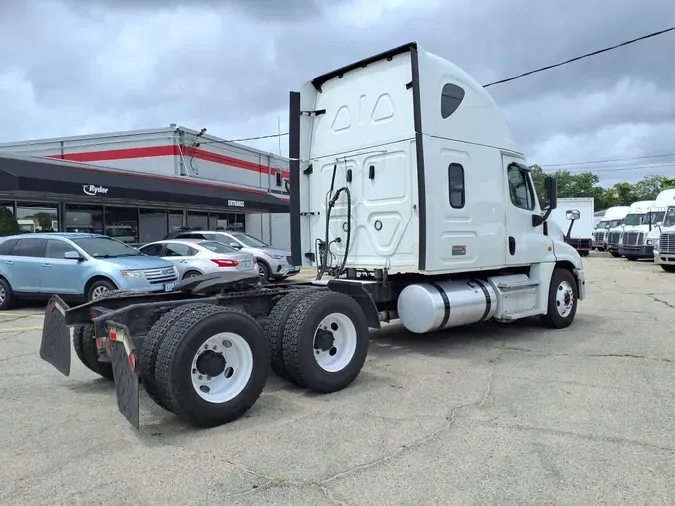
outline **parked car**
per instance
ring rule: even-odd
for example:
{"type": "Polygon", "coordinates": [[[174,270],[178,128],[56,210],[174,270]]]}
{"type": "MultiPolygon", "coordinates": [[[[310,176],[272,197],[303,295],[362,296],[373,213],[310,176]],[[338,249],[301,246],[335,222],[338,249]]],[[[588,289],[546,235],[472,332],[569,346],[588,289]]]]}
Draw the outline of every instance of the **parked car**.
{"type": "Polygon", "coordinates": [[[94,300],[115,289],[139,292],[150,292],[173,291],[178,281],[178,271],[170,262],[145,255],[120,241],[100,234],[76,233],[41,233],[27,235],[23,234],[0,238],[0,310],[8,309],[17,298],[42,298],[57,294],[65,299],[94,300]]]}
{"type": "Polygon", "coordinates": [[[296,274],[300,271],[300,268],[292,265],[291,255],[290,251],[277,249],[250,235],[240,231],[200,230],[180,230],[167,235],[164,239],[180,239],[195,238],[218,241],[243,252],[252,254],[256,257],[259,274],[264,281],[269,281],[273,279],[280,280],[296,274]]]}
{"type": "Polygon", "coordinates": [[[140,247],[139,251],[147,255],[159,257],[172,263],[178,270],[178,275],[181,280],[206,274],[221,272],[257,272],[257,260],[252,254],[243,252],[216,241],[211,241],[199,239],[174,239],[153,242],[140,247]]]}

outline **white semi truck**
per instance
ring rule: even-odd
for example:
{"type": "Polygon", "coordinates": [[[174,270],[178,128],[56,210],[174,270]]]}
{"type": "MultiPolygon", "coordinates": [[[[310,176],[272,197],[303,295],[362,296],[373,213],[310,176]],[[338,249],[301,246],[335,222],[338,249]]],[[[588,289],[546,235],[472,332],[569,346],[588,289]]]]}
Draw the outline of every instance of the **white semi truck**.
{"type": "Polygon", "coordinates": [[[618,242],[620,237],[621,227],[623,220],[628,212],[630,206],[615,206],[607,209],[603,219],[594,233],[595,235],[596,246],[599,251],[603,251],[608,250],[608,243],[612,244],[613,247],[616,246],[617,250],[611,252],[613,256],[618,256],[618,242]],[[610,237],[610,233],[616,233],[610,237]],[[599,228],[602,223],[603,228],[599,228]]]}
{"type": "Polygon", "coordinates": [[[647,208],[653,204],[653,201],[636,201],[629,206],[622,219],[617,225],[616,221],[611,222],[606,237],[606,248],[614,257],[619,258],[622,256],[619,252],[619,246],[621,238],[627,223],[631,226],[640,225],[646,218],[647,208]]]}
{"type": "Polygon", "coordinates": [[[665,209],[664,216],[660,223],[658,219],[654,219],[654,225],[651,231],[647,233],[645,242],[648,247],[653,247],[653,256],[654,262],[667,272],[675,272],[675,188],[661,191],[656,199],[656,207],[665,209]]]}
{"type": "Polygon", "coordinates": [[[594,197],[581,197],[577,198],[559,198],[557,204],[557,208],[551,212],[548,222],[556,222],[565,233],[565,240],[577,250],[581,256],[587,256],[592,248],[595,217],[594,204],[594,197]],[[578,211],[579,217],[571,220],[568,211],[578,211]]]}
{"type": "Polygon", "coordinates": [[[657,223],[662,223],[667,207],[659,207],[656,201],[644,201],[635,203],[625,220],[624,227],[619,243],[618,254],[631,261],[635,261],[643,258],[653,259],[653,244],[647,244],[647,235],[655,228],[657,223]]]}
{"type": "Polygon", "coordinates": [[[574,321],[579,301],[585,298],[585,277],[580,255],[546,221],[557,205],[556,178],[546,178],[546,209],[540,208],[526,159],[514,141],[501,110],[482,86],[455,65],[410,43],[312,79],[290,95],[289,132],[292,264],[309,264],[318,270],[315,281],[261,285],[257,275],[207,275],[184,281],[173,294],[115,294],[71,309],[56,295],[46,309],[41,356],[66,375],[71,371],[68,327],[74,327],[76,350],[88,350],[81,359],[89,368],[112,367],[120,410],[134,426],[139,427],[139,383],[157,404],[196,425],[218,425],[238,418],[255,403],[265,384],[269,363],[277,375],[304,388],[327,394],[345,388],[359,376],[369,350],[369,330],[396,318],[409,332],[426,333],[489,320],[508,322],[537,315],[548,328],[566,328],[574,321]]]}

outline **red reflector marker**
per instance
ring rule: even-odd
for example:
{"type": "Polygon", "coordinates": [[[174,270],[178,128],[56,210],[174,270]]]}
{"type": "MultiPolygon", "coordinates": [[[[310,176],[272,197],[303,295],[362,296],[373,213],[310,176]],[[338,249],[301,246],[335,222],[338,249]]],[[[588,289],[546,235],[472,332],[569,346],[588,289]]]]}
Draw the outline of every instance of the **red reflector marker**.
{"type": "Polygon", "coordinates": [[[212,259],[210,260],[219,266],[217,267],[236,267],[238,264],[238,262],[233,260],[227,259],[212,259]]]}
{"type": "Polygon", "coordinates": [[[114,332],[110,332],[109,334],[109,338],[116,341],[117,339],[117,334],[114,332]]]}

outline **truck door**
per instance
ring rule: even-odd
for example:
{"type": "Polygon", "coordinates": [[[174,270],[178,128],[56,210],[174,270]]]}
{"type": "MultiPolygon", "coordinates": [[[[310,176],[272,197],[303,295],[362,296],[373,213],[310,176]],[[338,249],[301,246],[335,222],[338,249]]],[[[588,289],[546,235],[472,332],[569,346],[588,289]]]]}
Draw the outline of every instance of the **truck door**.
{"type": "Polygon", "coordinates": [[[543,225],[533,226],[532,215],[541,215],[540,207],[538,202],[529,170],[524,163],[524,160],[502,154],[504,173],[506,180],[505,188],[506,210],[506,264],[514,266],[519,265],[529,265],[541,262],[546,256],[551,255],[547,248],[553,243],[543,232],[543,225]]]}

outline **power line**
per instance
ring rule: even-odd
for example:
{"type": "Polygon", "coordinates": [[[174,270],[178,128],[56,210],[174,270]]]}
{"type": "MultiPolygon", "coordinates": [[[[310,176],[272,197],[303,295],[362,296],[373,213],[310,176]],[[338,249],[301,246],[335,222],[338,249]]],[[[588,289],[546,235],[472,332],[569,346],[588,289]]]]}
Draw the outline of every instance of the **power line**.
{"type": "Polygon", "coordinates": [[[592,56],[606,52],[644,40],[664,34],[671,31],[675,31],[675,26],[655,32],[609,47],[579,56],[562,62],[537,69],[515,76],[489,83],[483,86],[487,87],[515,80],[537,73],[555,68],[592,56]]]}
{"type": "Polygon", "coordinates": [[[649,169],[675,166],[675,162],[670,162],[668,163],[658,164],[638,165],[629,167],[609,168],[605,168],[591,169],[593,168],[585,169],[570,170],[562,169],[558,169],[554,171],[545,171],[549,173],[561,171],[560,172],[564,171],[573,174],[594,173],[599,172],[610,172],[633,171],[649,169]]]}
{"type": "Polygon", "coordinates": [[[626,161],[657,158],[675,156],[675,153],[670,153],[666,154],[654,155],[634,157],[620,158],[599,160],[587,161],[579,161],[566,163],[544,164],[539,164],[540,167],[561,167],[579,165],[584,165],[598,163],[605,163],[626,161]]]}

